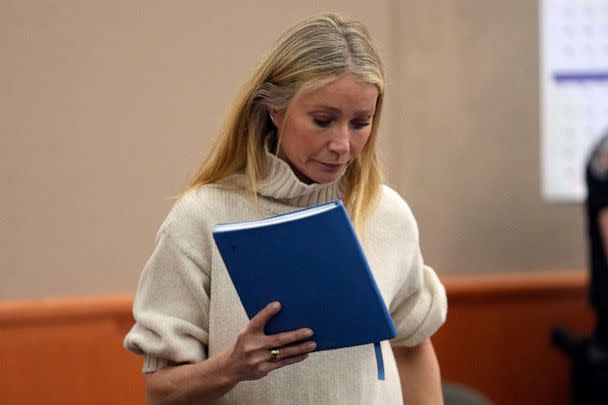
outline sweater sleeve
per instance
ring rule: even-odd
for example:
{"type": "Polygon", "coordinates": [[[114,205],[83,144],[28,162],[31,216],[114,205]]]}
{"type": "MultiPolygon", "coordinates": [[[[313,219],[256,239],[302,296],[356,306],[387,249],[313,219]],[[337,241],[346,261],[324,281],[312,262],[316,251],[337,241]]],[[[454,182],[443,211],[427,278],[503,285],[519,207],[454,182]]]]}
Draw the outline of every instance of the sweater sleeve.
{"type": "Polygon", "coordinates": [[[417,246],[411,259],[411,266],[406,281],[393,301],[391,307],[391,313],[399,335],[391,341],[391,346],[414,346],[433,334],[445,321],[447,313],[447,300],[445,290],[433,269],[423,264],[422,256],[417,246]]]}
{"type": "Polygon", "coordinates": [[[415,218],[408,204],[391,188],[384,185],[382,203],[379,207],[376,226],[383,230],[381,251],[383,259],[390,263],[395,263],[395,271],[397,275],[394,282],[395,291],[389,305],[389,309],[398,333],[397,337],[391,340],[391,346],[415,346],[435,333],[445,321],[447,313],[447,300],[445,290],[434,270],[424,263],[421,251],[418,226],[415,218]]]}
{"type": "Polygon", "coordinates": [[[178,244],[167,231],[161,230],[158,235],[155,249],[145,266],[139,281],[133,307],[133,313],[136,323],[125,338],[124,345],[127,350],[144,356],[144,373],[150,373],[168,365],[183,363],[192,363],[204,360],[207,356],[209,318],[208,314],[210,277],[201,267],[197,260],[187,253],[189,249],[178,244]]]}

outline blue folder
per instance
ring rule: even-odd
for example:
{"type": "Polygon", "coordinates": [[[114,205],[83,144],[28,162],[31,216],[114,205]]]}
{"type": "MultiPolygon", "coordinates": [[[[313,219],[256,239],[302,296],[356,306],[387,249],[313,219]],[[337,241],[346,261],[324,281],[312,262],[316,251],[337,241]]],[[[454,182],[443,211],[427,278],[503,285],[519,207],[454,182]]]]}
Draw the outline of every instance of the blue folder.
{"type": "Polygon", "coordinates": [[[367,261],[342,202],[338,200],[256,221],[225,224],[219,224],[214,228],[213,236],[229,274],[246,312],[250,319],[270,302],[280,301],[282,310],[266,324],[265,334],[274,334],[306,327],[314,331],[314,340],[317,344],[317,351],[374,343],[377,356],[379,376],[383,378],[381,351],[378,342],[396,337],[396,329],[371,272],[367,261]]]}

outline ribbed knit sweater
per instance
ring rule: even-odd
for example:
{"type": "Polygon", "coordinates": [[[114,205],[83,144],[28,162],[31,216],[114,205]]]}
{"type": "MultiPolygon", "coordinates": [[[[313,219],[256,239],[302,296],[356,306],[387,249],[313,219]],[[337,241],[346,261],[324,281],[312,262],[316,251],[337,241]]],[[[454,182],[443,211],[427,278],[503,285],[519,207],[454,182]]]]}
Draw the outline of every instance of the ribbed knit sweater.
{"type": "MultiPolygon", "coordinates": [[[[340,180],[326,184],[306,184],[300,181],[285,162],[267,153],[272,167],[271,175],[258,184],[257,206],[243,187],[244,175],[234,175],[220,185],[205,185],[188,193],[176,203],[157,233],[156,246],[140,277],[133,308],[136,323],[126,337],[124,344],[127,349],[144,357],[143,372],[148,373],[168,365],[186,362],[200,362],[226,349],[247,324],[248,319],[212,238],[212,229],[216,223],[253,220],[340,198],[342,189],[340,180]]],[[[433,334],[445,320],[447,308],[445,290],[432,269],[423,264],[416,222],[407,204],[398,194],[387,186],[383,186],[377,205],[369,219],[362,245],[380,291],[398,330],[398,337],[382,343],[386,380],[378,380],[375,352],[372,344],[311,354],[305,361],[276,370],[259,380],[241,382],[215,403],[222,404],[272,405],[277,404],[385,405],[403,403],[399,377],[391,346],[415,345],[433,334]]]]}

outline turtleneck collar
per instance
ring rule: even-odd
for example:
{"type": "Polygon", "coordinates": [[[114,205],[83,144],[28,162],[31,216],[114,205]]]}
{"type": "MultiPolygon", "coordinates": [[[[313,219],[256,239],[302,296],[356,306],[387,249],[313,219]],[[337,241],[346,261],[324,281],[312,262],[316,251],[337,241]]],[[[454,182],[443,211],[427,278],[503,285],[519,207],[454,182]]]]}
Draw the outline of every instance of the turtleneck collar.
{"type": "MultiPolygon", "coordinates": [[[[343,177],[329,183],[319,183],[307,184],[301,181],[296,175],[288,163],[283,160],[270,151],[268,141],[265,146],[265,157],[268,173],[266,177],[257,183],[257,193],[261,196],[279,201],[288,205],[296,207],[305,207],[323,203],[342,198],[344,191],[343,177]]],[[[231,179],[240,185],[244,185],[244,175],[240,174],[235,176],[231,179]]]]}
{"type": "Polygon", "coordinates": [[[341,198],[343,194],[342,177],[330,183],[320,183],[306,184],[299,179],[287,162],[278,157],[266,148],[265,153],[266,161],[269,168],[269,173],[267,177],[258,183],[258,193],[263,196],[279,200],[284,200],[296,206],[303,207],[322,203],[341,198]]]}

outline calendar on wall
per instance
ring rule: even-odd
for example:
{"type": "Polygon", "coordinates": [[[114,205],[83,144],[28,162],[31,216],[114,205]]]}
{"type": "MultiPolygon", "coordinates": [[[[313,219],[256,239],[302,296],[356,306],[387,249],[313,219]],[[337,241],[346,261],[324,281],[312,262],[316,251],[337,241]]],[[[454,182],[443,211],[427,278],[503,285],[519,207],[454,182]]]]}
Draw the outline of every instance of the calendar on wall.
{"type": "Polygon", "coordinates": [[[582,202],[586,196],[585,177],[585,165],[592,146],[597,142],[600,136],[608,131],[608,0],[542,0],[540,4],[540,48],[541,124],[541,192],[544,199],[551,202],[582,202]]]}

